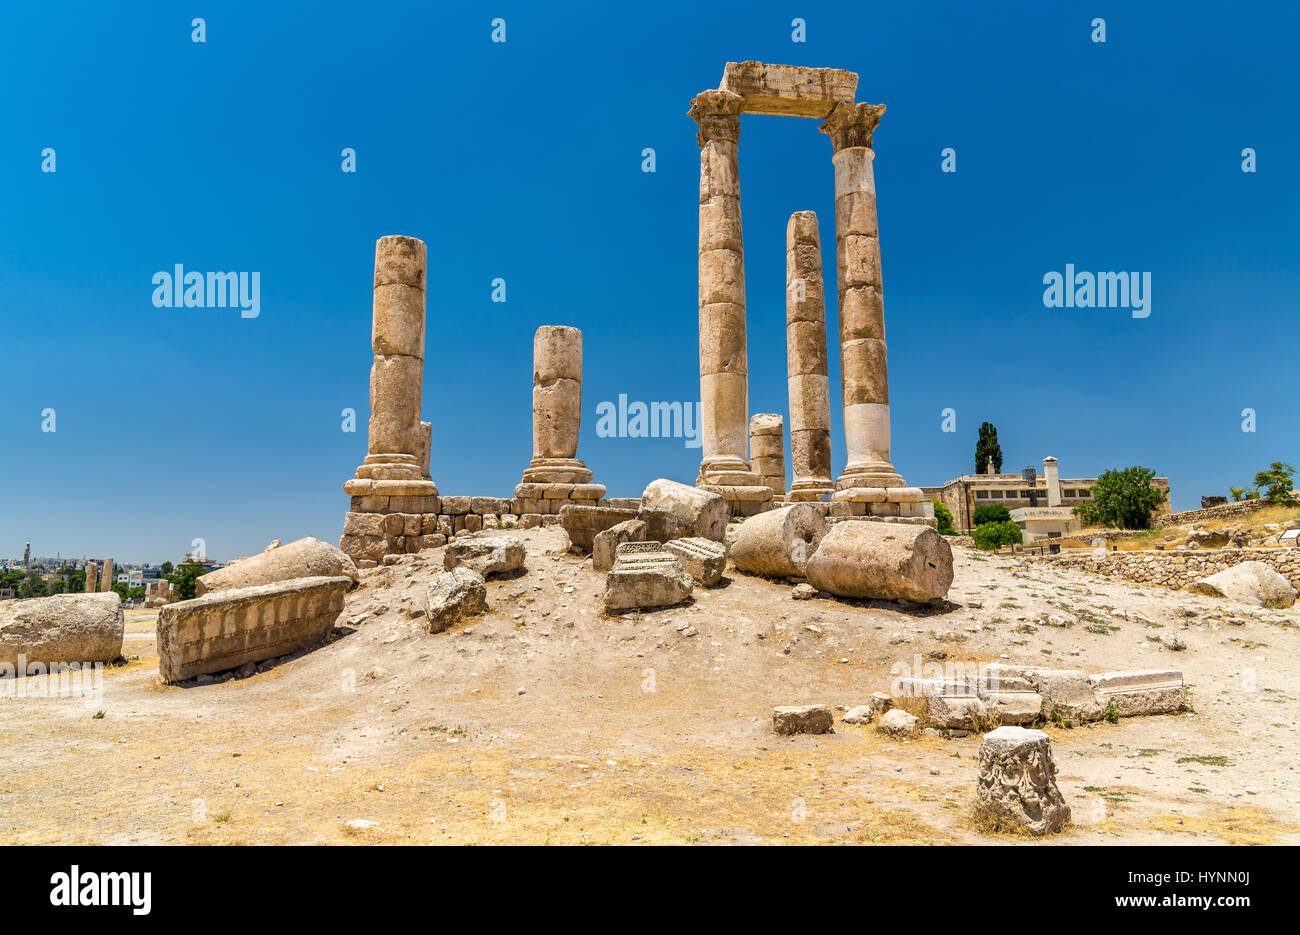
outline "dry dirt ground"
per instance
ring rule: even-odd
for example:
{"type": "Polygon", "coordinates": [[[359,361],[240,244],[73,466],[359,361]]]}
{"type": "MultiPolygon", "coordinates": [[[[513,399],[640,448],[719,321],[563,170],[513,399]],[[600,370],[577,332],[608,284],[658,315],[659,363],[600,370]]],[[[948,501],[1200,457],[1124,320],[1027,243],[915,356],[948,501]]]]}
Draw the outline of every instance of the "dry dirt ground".
{"type": "Polygon", "coordinates": [[[441,569],[441,549],[365,572],[329,644],[242,679],[166,688],[158,681],[152,612],[129,612],[125,652],[140,657],[106,672],[102,700],[0,700],[0,835],[7,843],[1024,843],[1024,839],[980,835],[971,819],[979,738],[897,740],[837,721],[834,735],[780,738],[771,729],[772,706],[797,703],[857,704],[938,651],[951,663],[1005,660],[1094,670],[1176,666],[1187,674],[1194,712],[1073,727],[1047,725],[1074,825],[1037,845],[1300,843],[1299,743],[1293,729],[1300,711],[1299,610],[1265,611],[958,548],[950,605],[933,611],[822,599],[794,602],[789,584],[729,573],[720,587],[696,590],[694,604],[609,618],[599,613],[603,579],[555,527],[516,532],[528,543],[527,573],[489,582],[489,614],[432,636],[405,609],[423,605],[423,585],[441,569]]]}

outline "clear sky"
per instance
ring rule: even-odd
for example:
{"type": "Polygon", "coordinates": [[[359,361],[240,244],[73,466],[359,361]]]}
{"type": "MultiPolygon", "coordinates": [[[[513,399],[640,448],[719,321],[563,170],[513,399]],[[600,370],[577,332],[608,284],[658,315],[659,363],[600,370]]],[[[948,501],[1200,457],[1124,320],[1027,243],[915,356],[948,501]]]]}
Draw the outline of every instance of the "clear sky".
{"type": "MultiPolygon", "coordinates": [[[[1175,509],[1243,485],[1272,460],[1300,461],[1300,381],[1296,361],[1300,180],[1297,176],[1300,13],[1293,3],[904,3],[566,3],[559,13],[535,3],[210,3],[6,4],[0,18],[0,440],[0,556],[47,554],[177,561],[197,536],[221,560],[310,534],[336,543],[348,502],[340,487],[365,455],[373,246],[379,235],[405,233],[427,241],[430,268],[423,414],[433,425],[432,474],[442,493],[509,496],[530,456],[531,333],[541,324],[572,324],[585,332],[584,417],[579,454],[613,495],[634,496],[657,475],[693,482],[701,453],[678,439],[597,438],[595,408],[602,400],[697,401],[697,128],[685,112],[697,91],[717,86],[727,60],[842,67],[859,73],[858,99],[889,106],[874,137],[896,466],[912,485],[934,485],[971,470],[978,424],[995,422],[1010,471],[1056,455],[1067,478],[1140,463],[1170,477],[1175,509]],[[259,272],[261,311],[154,307],[152,276],[179,263],[189,270],[259,272]],[[1043,276],[1066,268],[1151,273],[1150,317],[1115,308],[1045,308],[1043,276]],[[206,42],[192,42],[192,17],[206,18],[206,42]],[[341,431],[343,408],[359,413],[356,433],[341,431]],[[343,148],[356,149],[356,173],[341,172],[343,148]],[[940,171],[944,148],[956,150],[956,173],[940,171]],[[1094,17],[1105,18],[1106,43],[1092,42],[1094,17]],[[1257,172],[1242,172],[1244,148],[1256,150],[1257,172]],[[944,408],[956,410],[957,432],[942,432],[944,408]],[[506,42],[491,42],[495,17],[506,20],[506,42]],[[506,280],[506,303],[491,301],[496,277],[506,280]],[[642,172],[645,148],[655,149],[656,172],[642,172]],[[793,18],[804,19],[806,42],[793,42],[793,18]],[[55,173],[42,172],[44,149],[55,150],[55,173]],[[1241,430],[1245,408],[1256,411],[1255,432],[1241,430]]],[[[790,212],[813,209],[821,221],[831,337],[835,342],[833,184],[830,142],[810,119],[743,117],[740,156],[746,266],[751,412],[787,412],[783,237],[790,212]]],[[[832,437],[837,473],[845,457],[835,392],[832,437]]]]}

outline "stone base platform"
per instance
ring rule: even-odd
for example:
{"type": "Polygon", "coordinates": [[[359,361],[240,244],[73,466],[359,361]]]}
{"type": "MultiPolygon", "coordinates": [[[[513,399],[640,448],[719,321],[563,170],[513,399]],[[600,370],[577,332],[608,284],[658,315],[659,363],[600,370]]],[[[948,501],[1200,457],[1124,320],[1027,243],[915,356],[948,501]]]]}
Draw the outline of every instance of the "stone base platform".
{"type": "Polygon", "coordinates": [[[914,517],[934,517],[934,507],[920,488],[901,486],[887,487],[849,487],[836,490],[831,502],[851,504],[851,515],[868,515],[914,517]]]}
{"type": "Polygon", "coordinates": [[[581,459],[533,458],[528,469],[523,472],[522,484],[542,484],[586,485],[592,481],[593,474],[581,459]]]}
{"type": "Polygon", "coordinates": [[[783,505],[783,499],[777,497],[771,488],[763,485],[740,485],[697,483],[696,487],[721,495],[727,502],[730,514],[734,516],[749,517],[783,505]]]}

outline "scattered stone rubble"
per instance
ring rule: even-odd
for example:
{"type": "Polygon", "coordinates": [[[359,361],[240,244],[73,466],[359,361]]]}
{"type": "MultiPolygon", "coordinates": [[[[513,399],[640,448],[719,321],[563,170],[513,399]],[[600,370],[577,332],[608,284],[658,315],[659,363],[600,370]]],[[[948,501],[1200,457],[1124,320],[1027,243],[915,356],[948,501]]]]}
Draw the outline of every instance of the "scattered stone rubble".
{"type": "Polygon", "coordinates": [[[463,538],[447,545],[444,550],[444,568],[448,571],[464,566],[485,578],[494,575],[503,575],[522,570],[525,564],[526,549],[522,541],[514,536],[484,536],[463,538]]]}
{"type": "Polygon", "coordinates": [[[821,704],[798,706],[781,706],[773,708],[773,728],[776,733],[782,735],[791,735],[803,733],[812,734],[823,734],[833,732],[833,715],[829,706],[821,704]]]}
{"type": "Polygon", "coordinates": [[[435,577],[426,589],[425,602],[425,630],[430,633],[439,633],[461,620],[484,613],[487,609],[486,584],[482,575],[468,567],[456,567],[435,577]]]}
{"type": "Polygon", "coordinates": [[[695,583],[674,554],[666,550],[659,542],[626,542],[617,547],[615,567],[607,574],[604,595],[604,605],[606,612],[631,609],[670,606],[684,602],[691,597],[695,583]]]}
{"type": "Polygon", "coordinates": [[[723,545],[712,540],[700,537],[688,537],[664,542],[664,549],[676,556],[687,573],[701,586],[712,587],[720,580],[726,564],[727,552],[723,545]]]}

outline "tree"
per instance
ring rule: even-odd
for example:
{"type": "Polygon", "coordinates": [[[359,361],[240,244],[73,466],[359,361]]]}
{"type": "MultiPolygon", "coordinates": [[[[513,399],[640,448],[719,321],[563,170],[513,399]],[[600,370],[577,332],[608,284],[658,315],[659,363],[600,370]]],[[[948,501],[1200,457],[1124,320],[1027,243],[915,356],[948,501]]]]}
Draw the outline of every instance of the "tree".
{"type": "Polygon", "coordinates": [[[989,523],[1010,522],[1010,510],[1002,504],[990,504],[977,507],[973,515],[973,521],[976,527],[989,523]]]}
{"type": "Polygon", "coordinates": [[[173,572],[174,568],[173,564],[169,561],[164,561],[160,567],[161,572],[164,576],[169,575],[173,572]]]}
{"type": "Polygon", "coordinates": [[[1103,473],[1092,490],[1092,502],[1076,506],[1073,511],[1086,525],[1102,525],[1113,528],[1130,529],[1145,529],[1150,527],[1151,515],[1167,497],[1166,492],[1150,484],[1156,472],[1138,465],[1121,470],[1111,469],[1103,473]]]}
{"type": "Polygon", "coordinates": [[[183,561],[176,569],[174,573],[165,576],[168,581],[175,585],[182,600],[193,599],[196,595],[195,579],[206,572],[207,568],[200,563],[191,561],[183,561]]]}
{"type": "Polygon", "coordinates": [[[1246,488],[1240,488],[1230,487],[1229,491],[1231,498],[1234,502],[1240,502],[1246,493],[1246,488]]]}
{"type": "Polygon", "coordinates": [[[1274,504],[1289,505],[1293,503],[1292,492],[1294,475],[1297,470],[1292,465],[1278,461],[1271,464],[1269,469],[1256,474],[1254,482],[1255,488],[1262,491],[1263,498],[1274,504]]]}
{"type": "Polygon", "coordinates": [[[1022,542],[1022,534],[1019,526],[1011,522],[989,522],[977,526],[972,533],[976,546],[981,549],[990,551],[1005,545],[1018,544],[1022,542]]]}
{"type": "Polygon", "coordinates": [[[952,513],[945,505],[938,501],[934,501],[934,507],[935,515],[938,525],[938,532],[942,534],[952,535],[956,532],[953,528],[953,522],[954,518],[952,513]]]}
{"type": "Polygon", "coordinates": [[[39,572],[31,571],[19,582],[16,595],[20,598],[27,598],[48,596],[47,584],[39,572]]]}
{"type": "Polygon", "coordinates": [[[981,424],[975,452],[975,474],[981,474],[985,472],[989,458],[993,459],[994,473],[1000,473],[1002,468],[1003,456],[998,440],[996,427],[991,423],[987,421],[981,424]]]}

